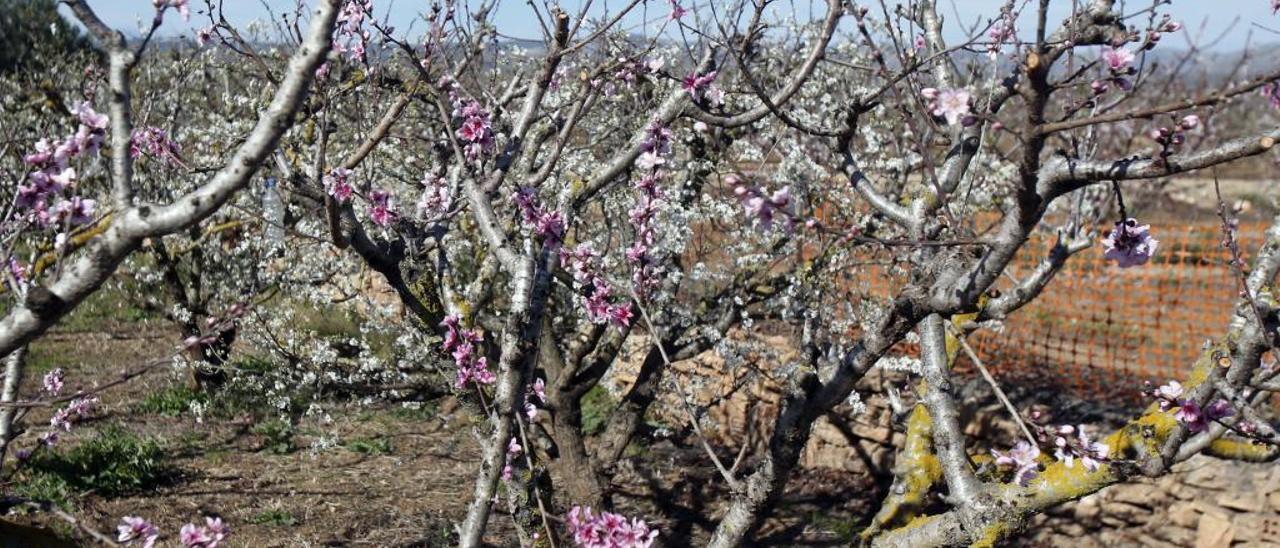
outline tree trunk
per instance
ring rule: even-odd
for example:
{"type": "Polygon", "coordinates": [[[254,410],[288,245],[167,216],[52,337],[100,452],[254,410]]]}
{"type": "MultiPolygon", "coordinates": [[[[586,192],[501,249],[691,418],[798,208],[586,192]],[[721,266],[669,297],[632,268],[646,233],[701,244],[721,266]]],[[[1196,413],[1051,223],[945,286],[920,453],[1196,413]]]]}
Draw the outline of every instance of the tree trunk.
{"type": "Polygon", "coordinates": [[[582,428],[581,413],[581,399],[575,394],[566,392],[548,393],[553,414],[554,433],[558,454],[549,464],[554,475],[557,488],[562,491],[570,504],[603,508],[608,501],[604,486],[608,484],[588,455],[582,428]]]}
{"type": "MultiPolygon", "coordinates": [[[[27,347],[23,346],[13,351],[6,360],[5,376],[3,388],[0,392],[0,402],[10,404],[16,401],[24,372],[27,347]]],[[[6,456],[9,443],[14,435],[13,424],[18,408],[10,406],[0,407],[0,467],[2,467],[6,456]]]]}
{"type": "Polygon", "coordinates": [[[810,398],[806,396],[790,402],[777,422],[777,429],[771,439],[768,451],[756,469],[745,481],[745,489],[734,496],[707,548],[731,548],[741,546],[751,539],[760,522],[783,489],[808,440],[815,417],[810,410],[810,398]]]}
{"type": "Polygon", "coordinates": [[[600,435],[600,444],[596,452],[596,459],[602,468],[612,467],[622,455],[655,398],[665,370],[663,357],[657,346],[653,346],[646,355],[633,386],[610,416],[604,432],[600,435]]]}

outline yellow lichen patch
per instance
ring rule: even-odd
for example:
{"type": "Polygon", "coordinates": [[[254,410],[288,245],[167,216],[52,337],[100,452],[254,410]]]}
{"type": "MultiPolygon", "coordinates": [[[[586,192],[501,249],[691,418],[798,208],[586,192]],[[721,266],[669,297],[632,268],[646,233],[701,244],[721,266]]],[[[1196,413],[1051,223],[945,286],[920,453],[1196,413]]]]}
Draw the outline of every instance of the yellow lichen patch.
{"type": "Polygon", "coordinates": [[[1072,466],[1067,466],[1065,462],[1057,462],[1046,467],[1036,479],[1032,481],[1031,486],[1038,506],[1042,507],[1060,502],[1078,499],[1094,492],[1112,483],[1116,480],[1109,465],[1102,463],[1092,472],[1077,459],[1072,466]]]}
{"type": "Polygon", "coordinates": [[[904,531],[921,527],[937,519],[937,516],[916,516],[905,524],[898,528],[894,529],[894,531],[904,531]]]}
{"type": "Polygon", "coordinates": [[[997,522],[989,525],[983,530],[983,535],[974,542],[971,546],[974,548],[992,548],[999,545],[1002,540],[1011,532],[1011,528],[1003,522],[997,522]]]}
{"type": "Polygon", "coordinates": [[[1109,448],[1111,456],[1125,455],[1131,452],[1136,451],[1142,454],[1153,454],[1159,451],[1160,446],[1178,423],[1170,411],[1162,411],[1157,407],[1153,407],[1142,416],[1114,433],[1103,441],[1109,448]]]}
{"type": "Polygon", "coordinates": [[[1277,447],[1245,440],[1221,438],[1214,441],[1206,448],[1205,453],[1215,457],[1252,462],[1267,462],[1275,459],[1280,455],[1280,451],[1277,447]]]}
{"type": "Polygon", "coordinates": [[[864,539],[872,538],[885,528],[919,519],[917,513],[922,506],[928,493],[941,477],[940,463],[932,452],[932,422],[929,414],[923,405],[915,405],[908,420],[908,428],[905,443],[897,458],[897,475],[900,481],[885,501],[869,527],[864,530],[862,535],[864,539]]]}

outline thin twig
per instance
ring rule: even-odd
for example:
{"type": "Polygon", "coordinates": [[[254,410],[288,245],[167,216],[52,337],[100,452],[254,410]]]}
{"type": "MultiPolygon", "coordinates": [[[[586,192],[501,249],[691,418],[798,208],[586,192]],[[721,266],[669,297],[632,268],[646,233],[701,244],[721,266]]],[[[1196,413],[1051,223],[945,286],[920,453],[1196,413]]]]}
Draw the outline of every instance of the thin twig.
{"type": "MultiPolygon", "coordinates": [[[[685,409],[689,416],[691,425],[706,452],[719,472],[724,478],[732,490],[740,492],[740,484],[729,469],[725,467],[713,450],[701,428],[696,414],[687,400],[682,397],[685,409]]],[[[671,369],[671,363],[663,345],[662,340],[647,311],[638,296],[632,291],[633,300],[648,328],[666,367],[671,369]]]]}
{"type": "Polygon", "coordinates": [[[984,364],[959,331],[954,325],[950,325],[950,331],[967,355],[974,363],[987,383],[992,387],[994,392],[999,400],[1009,412],[1014,420],[1034,448],[1038,443],[1018,412],[984,364]]]}

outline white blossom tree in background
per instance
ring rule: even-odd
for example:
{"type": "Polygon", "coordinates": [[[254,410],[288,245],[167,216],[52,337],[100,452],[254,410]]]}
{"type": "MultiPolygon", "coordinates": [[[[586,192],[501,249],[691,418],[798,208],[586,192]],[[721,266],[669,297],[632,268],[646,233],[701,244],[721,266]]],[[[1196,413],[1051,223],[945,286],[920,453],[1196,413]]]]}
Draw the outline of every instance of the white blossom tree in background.
{"type": "MultiPolygon", "coordinates": [[[[904,340],[920,343],[909,377],[915,386],[888,493],[861,536],[867,544],[890,546],[995,544],[1014,537],[1036,513],[1134,477],[1167,475],[1172,465],[1201,453],[1248,460],[1274,460],[1280,439],[1263,411],[1278,382],[1262,357],[1280,343],[1274,281],[1280,266],[1280,218],[1247,263],[1228,207],[1220,208],[1240,292],[1233,321],[1181,379],[1152,390],[1150,406],[1114,434],[1013,412],[1028,438],[988,458],[966,434],[953,363],[973,332],[998,326],[1039,296],[1073,255],[1095,246],[1120,268],[1144,268],[1161,253],[1159,234],[1130,214],[1136,181],[1212,169],[1267,154],[1280,136],[1275,107],[1280,72],[1241,73],[1193,84],[1183,64],[1148,63],[1182,27],[1169,1],[1140,7],[1102,0],[1075,3],[1064,21],[1050,21],[1051,1],[1011,1],[970,28],[947,22],[935,2],[860,3],[830,0],[804,22],[796,5],[760,0],[699,5],[632,0],[599,17],[590,7],[531,3],[544,39],[523,49],[503,40],[490,2],[424,4],[421,30],[394,29],[371,0],[292,5],[262,36],[234,28],[215,5],[196,10],[198,46],[148,53],[151,34],[132,41],[103,24],[85,1],[65,2],[88,30],[105,68],[86,77],[60,120],[34,121],[0,150],[12,191],[3,234],[10,256],[0,354],[8,356],[4,402],[15,403],[25,347],[126,266],[140,299],[179,325],[198,385],[215,392],[227,381],[233,344],[252,344],[287,362],[289,379],[274,388],[282,399],[310,384],[395,398],[413,390],[455,394],[485,419],[472,497],[456,530],[459,545],[482,545],[495,504],[506,504],[521,545],[641,546],[690,544],[616,511],[620,493],[611,480],[631,441],[649,435],[642,421],[665,397],[683,403],[685,442],[703,448],[724,487],[709,545],[746,546],[775,508],[820,416],[848,412],[874,388],[862,380],[904,340]],[[702,432],[706,414],[672,364],[713,351],[746,379],[783,378],[781,408],[767,422],[768,441],[727,461],[702,432]],[[632,381],[597,435],[583,427],[583,398],[622,368],[628,342],[643,349],[632,381]],[[302,325],[286,298],[329,313],[360,315],[362,338],[335,342],[302,325]],[[1031,274],[1010,284],[1008,267],[1037,231],[1055,235],[1056,243],[1031,274]],[[903,280],[888,297],[857,281],[869,253],[903,280]],[[736,340],[731,334],[783,333],[786,348],[736,340]],[[148,62],[172,64],[173,72],[134,74],[148,62]],[[390,294],[369,293],[367,269],[390,294]],[[929,493],[941,493],[945,508],[925,508],[929,493]],[[278,182],[245,192],[254,177],[278,182]]],[[[151,537],[150,523],[132,516],[121,526],[120,543],[151,537]]],[[[191,15],[186,1],[157,0],[153,33],[166,16],[191,15]]],[[[183,542],[222,534],[222,523],[183,531],[183,542]]],[[[12,405],[0,415],[0,438],[11,439],[12,405]]]]}

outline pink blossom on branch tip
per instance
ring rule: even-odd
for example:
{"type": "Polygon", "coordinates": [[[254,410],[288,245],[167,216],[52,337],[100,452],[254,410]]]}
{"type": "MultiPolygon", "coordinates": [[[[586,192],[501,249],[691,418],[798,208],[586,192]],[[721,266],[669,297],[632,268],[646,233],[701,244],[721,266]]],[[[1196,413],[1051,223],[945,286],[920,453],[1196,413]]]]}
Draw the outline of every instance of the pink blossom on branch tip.
{"type": "Polygon", "coordinates": [[[1146,264],[1156,251],[1160,241],[1150,236],[1150,225],[1140,225],[1133,217],[1116,223],[1115,228],[1103,239],[1104,255],[1106,259],[1115,261],[1120,268],[1127,268],[1146,264]]]}
{"type": "Polygon", "coordinates": [[[1108,46],[1103,48],[1101,56],[1103,62],[1110,71],[1119,72],[1126,70],[1131,64],[1135,58],[1134,53],[1125,48],[1115,48],[1108,46]]]}
{"type": "Polygon", "coordinates": [[[920,95],[929,101],[928,107],[932,115],[945,119],[950,126],[959,123],[966,126],[971,125],[975,121],[971,113],[970,101],[972,97],[968,91],[962,88],[939,90],[935,88],[923,88],[920,95]]]}

